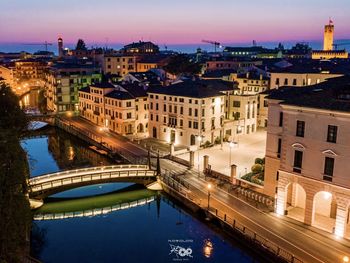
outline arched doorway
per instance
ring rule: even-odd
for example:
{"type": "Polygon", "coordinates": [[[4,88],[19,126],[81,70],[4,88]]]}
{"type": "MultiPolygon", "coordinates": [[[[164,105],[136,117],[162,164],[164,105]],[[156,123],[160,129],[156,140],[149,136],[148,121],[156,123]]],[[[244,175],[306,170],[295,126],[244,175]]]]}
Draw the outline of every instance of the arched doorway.
{"type": "Polygon", "coordinates": [[[312,223],[312,225],[316,227],[327,231],[332,233],[334,231],[335,221],[337,206],[336,200],[333,194],[332,193],[324,191],[319,191],[321,192],[316,193],[313,200],[312,223]]]}
{"type": "Polygon", "coordinates": [[[300,184],[296,183],[291,183],[287,186],[286,201],[286,208],[288,212],[287,216],[299,221],[304,222],[305,209],[306,197],[306,193],[304,189],[300,184]]]}
{"type": "Polygon", "coordinates": [[[144,131],[144,127],[142,123],[140,123],[137,127],[137,132],[139,133],[143,133],[144,131]]]}
{"type": "Polygon", "coordinates": [[[190,145],[195,145],[196,141],[195,143],[196,139],[195,135],[192,134],[190,138],[190,145]]]}

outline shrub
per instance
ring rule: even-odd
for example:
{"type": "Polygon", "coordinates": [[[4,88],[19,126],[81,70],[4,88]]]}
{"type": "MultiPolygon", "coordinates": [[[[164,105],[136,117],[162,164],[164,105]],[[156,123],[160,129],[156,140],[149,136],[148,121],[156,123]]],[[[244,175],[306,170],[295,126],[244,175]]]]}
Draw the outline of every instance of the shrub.
{"type": "Polygon", "coordinates": [[[263,166],[260,164],[254,164],[251,168],[252,172],[255,174],[261,173],[263,170],[263,166]]]}
{"type": "Polygon", "coordinates": [[[254,163],[256,164],[260,164],[263,165],[264,163],[264,158],[256,158],[254,163]]]}
{"type": "Polygon", "coordinates": [[[221,138],[220,137],[216,137],[215,140],[214,144],[215,143],[216,144],[220,144],[221,142],[221,138]]]}

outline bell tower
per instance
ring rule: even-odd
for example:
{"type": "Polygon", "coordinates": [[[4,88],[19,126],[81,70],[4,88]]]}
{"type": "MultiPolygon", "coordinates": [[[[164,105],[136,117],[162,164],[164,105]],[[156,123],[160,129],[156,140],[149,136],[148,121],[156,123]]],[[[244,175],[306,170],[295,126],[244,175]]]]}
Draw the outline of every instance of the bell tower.
{"type": "Polygon", "coordinates": [[[325,25],[324,33],[324,37],[323,50],[326,51],[333,50],[333,44],[334,26],[333,22],[330,18],[328,25],[325,25]]]}

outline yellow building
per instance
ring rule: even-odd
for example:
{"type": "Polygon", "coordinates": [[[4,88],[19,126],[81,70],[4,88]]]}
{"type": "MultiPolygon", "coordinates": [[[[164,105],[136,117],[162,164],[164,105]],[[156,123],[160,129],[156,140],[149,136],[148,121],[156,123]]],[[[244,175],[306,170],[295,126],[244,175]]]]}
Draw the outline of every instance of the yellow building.
{"type": "Polygon", "coordinates": [[[326,51],[333,50],[333,46],[334,30],[334,26],[332,22],[330,20],[328,25],[325,25],[324,32],[324,37],[323,50],[326,51]]]}

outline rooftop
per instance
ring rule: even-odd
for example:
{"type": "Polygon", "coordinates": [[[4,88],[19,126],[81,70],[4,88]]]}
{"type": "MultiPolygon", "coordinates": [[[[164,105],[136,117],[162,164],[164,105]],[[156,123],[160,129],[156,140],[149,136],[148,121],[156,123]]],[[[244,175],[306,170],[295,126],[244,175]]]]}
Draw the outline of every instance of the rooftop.
{"type": "Polygon", "coordinates": [[[281,104],[305,107],[309,108],[313,108],[346,112],[350,112],[350,76],[346,75],[341,77],[331,78],[324,82],[315,85],[303,87],[283,87],[279,89],[269,91],[268,99],[272,99],[281,100],[281,104]]]}
{"type": "Polygon", "coordinates": [[[164,94],[169,95],[186,97],[195,98],[202,98],[222,96],[223,95],[222,91],[234,90],[233,83],[229,82],[213,80],[190,80],[163,87],[158,87],[150,88],[149,92],[152,93],[164,94]]]}

